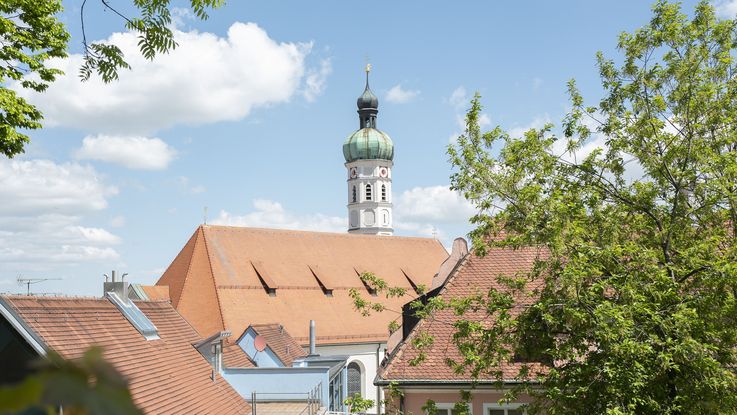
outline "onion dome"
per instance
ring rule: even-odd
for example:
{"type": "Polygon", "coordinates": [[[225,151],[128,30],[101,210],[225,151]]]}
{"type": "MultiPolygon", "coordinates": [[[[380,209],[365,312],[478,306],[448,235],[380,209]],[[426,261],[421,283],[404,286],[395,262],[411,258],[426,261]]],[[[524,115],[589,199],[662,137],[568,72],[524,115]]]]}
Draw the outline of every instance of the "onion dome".
{"type": "Polygon", "coordinates": [[[343,152],[346,162],[350,162],[363,159],[374,159],[393,160],[394,150],[392,139],[386,133],[374,128],[363,128],[356,131],[348,137],[343,145],[343,152]]]}
{"type": "Polygon", "coordinates": [[[364,92],[357,100],[357,104],[360,124],[360,128],[349,136],[343,145],[343,152],[346,162],[350,162],[361,159],[377,159],[392,160],[394,153],[393,143],[390,137],[385,133],[376,128],[376,122],[378,110],[378,99],[369,88],[369,74],[371,66],[367,64],[366,71],[366,84],[364,92]]]}

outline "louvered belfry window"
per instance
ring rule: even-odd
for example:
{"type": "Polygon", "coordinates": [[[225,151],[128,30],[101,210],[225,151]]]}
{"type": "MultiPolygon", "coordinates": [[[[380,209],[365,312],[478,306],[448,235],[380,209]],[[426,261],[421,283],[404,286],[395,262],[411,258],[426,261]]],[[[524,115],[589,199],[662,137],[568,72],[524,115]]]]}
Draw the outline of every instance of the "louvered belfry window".
{"type": "Polygon", "coordinates": [[[351,397],[355,395],[356,393],[361,394],[361,370],[359,365],[355,362],[351,362],[347,368],[348,376],[347,382],[348,396],[351,397]]]}

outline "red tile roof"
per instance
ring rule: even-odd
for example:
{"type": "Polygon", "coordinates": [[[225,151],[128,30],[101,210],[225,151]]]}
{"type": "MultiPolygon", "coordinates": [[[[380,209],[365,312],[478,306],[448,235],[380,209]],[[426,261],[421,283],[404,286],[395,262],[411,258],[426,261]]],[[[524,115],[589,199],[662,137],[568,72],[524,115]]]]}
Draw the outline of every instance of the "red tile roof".
{"type": "Polygon", "coordinates": [[[203,413],[250,414],[250,406],[224,379],[217,375],[215,383],[211,379],[211,367],[191,344],[200,340],[196,332],[167,301],[141,301],[135,303],[158,329],[160,339],[147,341],[126,319],[109,300],[92,298],[3,296],[21,318],[43,341],[46,345],[66,358],[79,358],[92,345],[103,346],[105,358],[128,379],[133,399],[137,406],[148,414],[203,413]]]}
{"type": "Polygon", "coordinates": [[[159,300],[166,301],[170,301],[169,287],[161,285],[152,285],[154,286],[146,285],[139,286],[142,288],[149,300],[155,301],[159,300]]]}
{"type": "MultiPolygon", "coordinates": [[[[224,329],[240,334],[251,324],[279,322],[288,330],[299,344],[307,346],[309,319],[316,320],[318,344],[351,343],[386,341],[388,334],[388,324],[395,316],[383,312],[367,318],[355,311],[348,292],[351,287],[368,294],[359,277],[359,272],[371,271],[392,285],[412,289],[412,284],[429,286],[439,266],[448,256],[440,242],[433,239],[265,229],[203,225],[199,227],[156,284],[168,285],[173,305],[204,336],[224,329]]],[[[410,297],[390,299],[388,306],[397,309],[410,297]]]]}
{"type": "Polygon", "coordinates": [[[228,342],[226,341],[223,348],[223,366],[226,368],[248,368],[257,367],[240,346],[234,342],[228,342]]]}
{"type": "MultiPolygon", "coordinates": [[[[458,350],[451,340],[456,330],[452,323],[460,319],[480,321],[488,317],[483,311],[469,312],[460,317],[456,316],[451,308],[433,312],[431,316],[420,321],[399,345],[380,371],[378,377],[379,381],[396,381],[402,383],[444,381],[468,382],[472,380],[469,375],[455,372],[446,362],[446,358],[462,361],[458,350]],[[426,333],[434,337],[432,345],[424,350],[427,359],[415,367],[409,363],[420,355],[420,351],[412,346],[412,340],[421,333],[426,333]]],[[[486,293],[492,287],[501,291],[506,290],[505,286],[496,281],[500,275],[513,276],[518,273],[530,270],[536,259],[542,258],[547,254],[536,248],[524,248],[516,250],[491,248],[485,258],[468,254],[449,277],[438,295],[446,299],[467,297],[476,293],[486,293]]],[[[513,380],[520,367],[514,363],[500,368],[505,380],[513,380]]],[[[519,297],[516,305],[521,306],[532,301],[529,297],[519,297]]]]}
{"type": "Polygon", "coordinates": [[[307,356],[303,349],[286,331],[282,325],[278,324],[256,324],[251,326],[257,334],[264,337],[269,348],[273,351],[286,367],[291,367],[292,363],[295,359],[307,356]]]}

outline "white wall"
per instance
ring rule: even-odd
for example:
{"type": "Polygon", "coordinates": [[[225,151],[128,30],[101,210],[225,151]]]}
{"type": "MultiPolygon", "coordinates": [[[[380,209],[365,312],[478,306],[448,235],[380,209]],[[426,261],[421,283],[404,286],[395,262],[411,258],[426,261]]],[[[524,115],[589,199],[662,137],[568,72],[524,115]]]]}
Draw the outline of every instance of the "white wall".
{"type": "MultiPolygon", "coordinates": [[[[386,349],[386,342],[380,343],[355,344],[333,345],[331,346],[321,345],[316,346],[316,352],[321,355],[343,355],[348,356],[346,365],[356,360],[362,368],[362,397],[366,399],[371,399],[377,402],[377,389],[379,393],[379,401],[384,399],[382,390],[373,385],[377,372],[377,347],[378,349],[379,363],[383,360],[386,349]]],[[[367,413],[377,414],[375,406],[367,411],[367,413]]]]}

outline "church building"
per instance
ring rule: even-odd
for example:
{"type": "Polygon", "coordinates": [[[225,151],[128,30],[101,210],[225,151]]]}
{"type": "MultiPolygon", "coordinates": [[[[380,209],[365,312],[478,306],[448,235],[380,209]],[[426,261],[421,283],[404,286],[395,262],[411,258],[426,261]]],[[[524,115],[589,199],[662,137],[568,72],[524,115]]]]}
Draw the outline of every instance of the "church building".
{"type": "MultiPolygon", "coordinates": [[[[260,324],[281,324],[303,348],[309,345],[309,322],[314,319],[316,326],[316,353],[324,355],[345,355],[347,359],[349,396],[357,393],[378,403],[382,400],[381,390],[373,385],[379,364],[384,358],[389,335],[388,326],[391,321],[401,322],[401,315],[388,311],[364,316],[354,308],[350,290],[357,290],[366,300],[383,302],[388,310],[401,310],[402,305],[417,296],[422,286],[429,287],[439,267],[449,255],[438,239],[393,236],[392,188],[393,142],[387,134],[377,129],[378,99],[369,87],[367,66],[365,90],[358,100],[359,129],[350,135],[342,146],[347,171],[348,229],[346,233],[335,233],[204,225],[198,227],[157,283],[168,288],[172,304],[204,338],[224,330],[239,334],[250,326],[260,324]],[[363,272],[371,272],[392,286],[403,287],[409,291],[405,297],[385,299],[359,277],[363,272]]],[[[367,413],[380,413],[376,406],[367,413]]]]}

